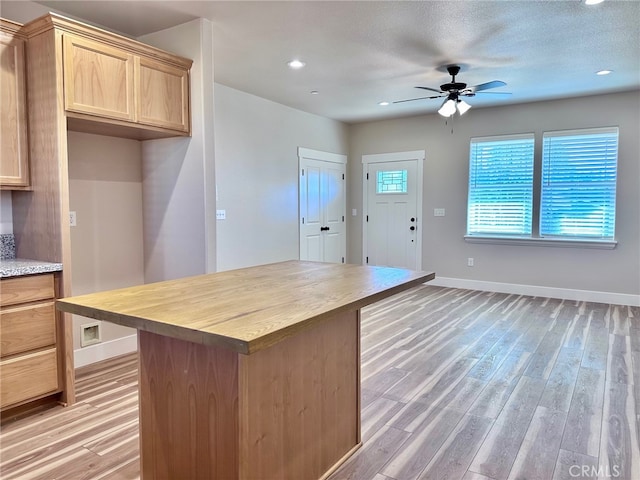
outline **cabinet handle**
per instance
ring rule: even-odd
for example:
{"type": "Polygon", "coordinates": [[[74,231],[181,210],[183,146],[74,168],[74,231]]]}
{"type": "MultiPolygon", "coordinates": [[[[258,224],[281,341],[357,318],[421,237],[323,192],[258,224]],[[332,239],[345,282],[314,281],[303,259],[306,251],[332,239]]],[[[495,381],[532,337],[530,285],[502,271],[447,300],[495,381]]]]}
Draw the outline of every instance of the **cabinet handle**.
{"type": "Polygon", "coordinates": [[[325,227],[321,227],[320,230],[321,231],[329,231],[330,229],[330,227],[326,226],[325,227]]]}

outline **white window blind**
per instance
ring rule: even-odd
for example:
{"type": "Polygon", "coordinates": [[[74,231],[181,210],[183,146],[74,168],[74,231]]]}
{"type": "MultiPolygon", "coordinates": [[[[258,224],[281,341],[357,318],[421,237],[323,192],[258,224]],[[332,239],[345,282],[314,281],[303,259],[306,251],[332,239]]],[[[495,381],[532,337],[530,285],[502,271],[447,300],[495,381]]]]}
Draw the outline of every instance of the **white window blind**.
{"type": "Polygon", "coordinates": [[[577,131],[545,132],[543,136],[543,154],[540,223],[540,236],[549,236],[582,238],[613,239],[615,231],[616,181],[617,173],[618,128],[601,128],[577,131]]]}
{"type": "Polygon", "coordinates": [[[470,146],[470,164],[467,218],[467,235],[531,235],[532,225],[534,151],[534,134],[526,134],[495,137],[472,138],[470,146]]]}

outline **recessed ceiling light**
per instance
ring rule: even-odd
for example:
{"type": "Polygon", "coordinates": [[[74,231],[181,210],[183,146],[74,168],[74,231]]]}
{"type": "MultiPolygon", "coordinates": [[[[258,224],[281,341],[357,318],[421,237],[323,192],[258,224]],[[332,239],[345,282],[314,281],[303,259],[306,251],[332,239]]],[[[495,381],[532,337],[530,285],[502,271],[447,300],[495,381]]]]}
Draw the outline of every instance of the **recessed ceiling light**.
{"type": "Polygon", "coordinates": [[[588,5],[593,5],[598,4],[603,2],[605,0],[585,0],[585,4],[588,5]]]}
{"type": "Polygon", "coordinates": [[[601,76],[610,74],[613,71],[609,70],[601,70],[597,72],[596,73],[596,74],[601,76]]]}
{"type": "Polygon", "coordinates": [[[316,90],[314,90],[309,93],[313,95],[317,95],[320,93],[316,90]]]}
{"type": "Polygon", "coordinates": [[[378,105],[383,106],[388,106],[389,104],[389,102],[387,101],[382,101],[378,103],[378,105]]]}
{"type": "Polygon", "coordinates": [[[299,69],[303,68],[306,64],[306,63],[301,61],[297,59],[296,59],[289,61],[287,64],[290,68],[295,69],[299,69]]]}

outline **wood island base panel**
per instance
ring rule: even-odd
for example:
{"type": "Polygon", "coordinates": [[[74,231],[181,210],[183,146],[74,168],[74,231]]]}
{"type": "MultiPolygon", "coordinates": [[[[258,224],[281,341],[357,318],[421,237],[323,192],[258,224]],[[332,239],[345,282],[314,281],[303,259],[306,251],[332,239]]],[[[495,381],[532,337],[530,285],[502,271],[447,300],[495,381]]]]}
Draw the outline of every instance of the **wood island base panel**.
{"type": "Polygon", "coordinates": [[[267,480],[325,479],[360,447],[360,309],[364,306],[435,278],[433,273],[378,267],[291,261],[58,300],[58,309],[139,328],[141,479],[147,480],[165,478],[267,480]],[[176,319],[168,326],[167,310],[176,319]]]}

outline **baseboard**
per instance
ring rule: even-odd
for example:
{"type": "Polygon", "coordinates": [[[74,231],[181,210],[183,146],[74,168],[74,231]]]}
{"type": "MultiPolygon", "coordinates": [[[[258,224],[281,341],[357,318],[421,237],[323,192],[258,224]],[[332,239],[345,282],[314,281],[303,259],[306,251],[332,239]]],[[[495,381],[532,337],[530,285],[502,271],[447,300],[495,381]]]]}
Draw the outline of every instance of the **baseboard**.
{"type": "Polygon", "coordinates": [[[487,291],[512,294],[554,298],[569,300],[584,301],[618,305],[640,306],[640,295],[626,294],[550,287],[473,280],[465,279],[442,277],[437,277],[428,283],[430,285],[475,290],[487,291]]]}
{"type": "Polygon", "coordinates": [[[108,341],[82,348],[74,350],[74,367],[79,368],[94,363],[114,357],[137,351],[137,334],[133,334],[128,336],[108,341]]]}

